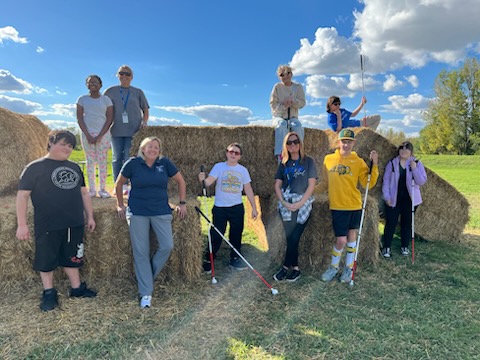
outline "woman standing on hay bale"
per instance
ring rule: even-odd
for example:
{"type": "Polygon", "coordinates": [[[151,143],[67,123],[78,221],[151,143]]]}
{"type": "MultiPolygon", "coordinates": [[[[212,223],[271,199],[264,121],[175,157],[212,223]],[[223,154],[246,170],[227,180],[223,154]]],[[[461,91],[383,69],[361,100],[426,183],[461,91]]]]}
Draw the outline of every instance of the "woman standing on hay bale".
{"type": "Polygon", "coordinates": [[[306,156],[303,143],[299,135],[295,132],[288,132],[283,141],[282,160],[278,167],[275,177],[275,192],[278,199],[278,205],[280,216],[282,217],[286,238],[287,246],[285,258],[283,265],[273,276],[274,280],[279,281],[286,279],[288,281],[293,282],[300,278],[301,274],[298,264],[298,247],[301,236],[306,226],[312,210],[314,197],[312,196],[316,182],[317,176],[317,172],[315,162],[311,157],[306,156]],[[291,267],[292,271],[288,273],[291,267]]]}
{"type": "Polygon", "coordinates": [[[97,75],[89,75],[86,80],[86,84],[90,94],[81,96],[77,99],[77,121],[82,132],[81,137],[82,145],[86,158],[88,182],[89,182],[89,193],[91,197],[96,197],[96,188],[95,163],[99,164],[98,165],[100,189],[98,195],[102,198],[111,198],[105,187],[107,174],[107,152],[111,145],[110,127],[112,123],[113,113],[113,104],[111,100],[108,96],[102,95],[99,92],[102,86],[102,79],[97,75]]]}
{"type": "Polygon", "coordinates": [[[147,137],[141,142],[137,156],[129,159],[123,166],[115,184],[117,203],[117,211],[120,218],[127,220],[129,228],[141,307],[146,308],[151,306],[154,279],[159,275],[170,255],[173,248],[172,219],[172,210],[169,205],[167,191],[169,177],[178,183],[180,204],[175,208],[182,220],[186,215],[186,185],[182,176],[173,163],[161,154],[161,140],[156,137],[147,137]],[[150,258],[150,241],[149,232],[151,226],[156,234],[158,245],[158,251],[150,258]],[[128,201],[128,209],[124,205],[122,187],[129,178],[131,182],[131,191],[128,201]]]}
{"type": "Polygon", "coordinates": [[[280,65],[277,69],[277,75],[281,81],[275,84],[270,95],[270,103],[273,119],[273,124],[275,128],[275,142],[274,155],[280,157],[282,151],[282,147],[285,136],[289,131],[293,131],[297,133],[301,141],[303,141],[304,135],[304,130],[301,123],[298,118],[300,109],[304,107],[306,103],[304,90],[301,84],[292,81],[293,74],[291,66],[285,65],[280,65]]]}
{"type": "Polygon", "coordinates": [[[413,235],[411,232],[412,214],[412,197],[414,202],[414,213],[422,201],[420,187],[426,183],[427,179],[427,175],[423,164],[413,156],[413,144],[407,141],[399,146],[397,156],[387,163],[383,179],[382,191],[386,206],[385,210],[386,222],[383,238],[383,244],[382,255],[386,258],[391,258],[391,245],[399,216],[400,216],[401,234],[401,253],[404,257],[409,255],[409,242],[413,235]],[[412,179],[414,184],[412,189],[412,179]]]}
{"type": "Polygon", "coordinates": [[[53,284],[53,272],[58,266],[62,266],[70,281],[71,286],[70,297],[96,297],[96,292],[87,288],[86,283],[80,280],[79,268],[84,264],[84,247],[83,240],[85,223],[84,212],[87,219],[87,228],[92,232],[95,228],[95,224],[90,196],[85,186],[83,174],[78,165],[67,160],[76,144],[76,137],[67,130],[57,130],[51,132],[49,136],[46,156],[34,161],[27,165],[21,175],[16,203],[17,217],[17,226],[16,237],[20,240],[27,240],[31,237],[27,221],[28,200],[31,196],[34,209],[35,253],[33,268],[39,271],[44,290],[40,307],[43,311],[53,310],[58,304],[57,292],[53,284]]]}
{"type": "MultiPolygon", "coordinates": [[[[235,249],[241,252],[241,243],[244,226],[244,221],[245,209],[242,200],[242,191],[244,191],[252,207],[252,218],[256,219],[258,215],[253,191],[251,185],[251,179],[248,170],[243,166],[238,163],[242,154],[242,148],[240,144],[235,142],[227,146],[226,153],[227,161],[215,164],[207,177],[204,172],[199,172],[199,178],[200,182],[204,181],[207,187],[216,182],[214,206],[212,210],[213,220],[213,224],[222,234],[226,233],[227,221],[230,225],[229,239],[235,249]]],[[[237,270],[243,270],[247,268],[236,252],[231,248],[230,259],[230,266],[237,270]]],[[[221,247],[222,237],[211,227],[210,232],[212,247],[212,251],[214,256],[221,247]]],[[[207,245],[203,267],[204,272],[210,273],[212,268],[209,255],[210,255],[209,248],[207,245]]]]}
{"type": "MultiPolygon", "coordinates": [[[[339,132],[338,141],[339,148],[333,154],[325,155],[322,174],[322,180],[318,187],[319,192],[328,191],[329,205],[331,211],[333,227],[337,243],[333,246],[331,265],[321,277],[322,281],[329,282],[335,278],[338,272],[342,253],[346,244],[347,250],[345,261],[345,266],[339,281],[349,283],[351,279],[357,243],[357,233],[360,226],[362,211],[362,203],[361,194],[357,186],[360,181],[361,186],[366,187],[369,172],[369,168],[363,159],[358,156],[352,149],[355,143],[355,133],[350,129],[343,129],[339,132]]],[[[379,176],[378,165],[378,153],[373,149],[369,154],[372,162],[372,170],[369,186],[374,187],[379,176]]]]}
{"type": "Polygon", "coordinates": [[[349,119],[356,116],[366,104],[367,100],[363,95],[360,105],[352,112],[340,107],[341,103],[339,96],[331,96],[328,100],[326,106],[326,110],[328,114],[328,124],[333,131],[338,132],[344,128],[359,127],[368,127],[374,130],[376,130],[381,120],[380,115],[372,115],[364,117],[362,120],[349,119]]]}
{"type": "MultiPolygon", "coordinates": [[[[104,94],[111,98],[114,108],[113,124],[111,128],[112,152],[112,164],[114,180],[116,180],[125,161],[129,158],[130,154],[131,144],[133,136],[138,132],[141,127],[146,127],[149,116],[149,105],[143,91],[130,85],[133,78],[133,71],[128,65],[122,65],[118,70],[117,75],[120,81],[120,86],[113,86],[107,89],[104,94]]],[[[125,185],[124,189],[125,194],[128,192],[125,185]]]]}

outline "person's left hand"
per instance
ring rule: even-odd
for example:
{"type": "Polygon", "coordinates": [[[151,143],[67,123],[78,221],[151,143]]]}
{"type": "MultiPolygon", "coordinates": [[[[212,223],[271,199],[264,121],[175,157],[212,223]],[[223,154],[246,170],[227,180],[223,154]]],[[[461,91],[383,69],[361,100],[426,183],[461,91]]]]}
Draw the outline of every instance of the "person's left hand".
{"type": "Polygon", "coordinates": [[[180,219],[184,219],[185,218],[187,213],[187,209],[186,204],[180,204],[176,206],[176,211],[179,215],[180,219]]]}
{"type": "Polygon", "coordinates": [[[256,209],[252,209],[252,219],[256,220],[258,216],[258,213],[256,209]]]}
{"type": "Polygon", "coordinates": [[[412,170],[416,169],[417,165],[417,164],[414,157],[411,157],[410,162],[410,166],[412,170]]]}

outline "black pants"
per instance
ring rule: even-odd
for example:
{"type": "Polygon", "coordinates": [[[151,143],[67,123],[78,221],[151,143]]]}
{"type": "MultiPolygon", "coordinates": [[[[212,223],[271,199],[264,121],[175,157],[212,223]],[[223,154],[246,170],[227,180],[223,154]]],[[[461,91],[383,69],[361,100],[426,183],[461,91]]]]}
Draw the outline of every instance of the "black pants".
{"type": "MultiPolygon", "coordinates": [[[[225,234],[228,221],[230,225],[229,236],[229,240],[234,247],[240,252],[242,235],[244,227],[244,219],[245,211],[243,203],[230,207],[220,207],[214,206],[212,210],[213,220],[213,225],[223,234],[225,234]]],[[[222,242],[222,238],[215,229],[211,228],[210,232],[213,254],[215,255],[221,247],[222,242]]],[[[238,256],[235,251],[231,248],[231,258],[238,256]]],[[[209,262],[209,250],[207,245],[206,254],[206,258],[209,262]]]]}
{"type": "MultiPolygon", "coordinates": [[[[390,207],[386,204],[385,211],[385,215],[386,223],[384,231],[383,240],[383,247],[391,247],[392,242],[399,216],[400,216],[401,236],[401,247],[408,247],[412,236],[411,230],[412,214],[412,207],[411,199],[408,197],[407,199],[403,199],[400,201],[398,201],[396,207],[390,207]]],[[[418,207],[416,205],[414,212],[418,207]]]]}
{"type": "Polygon", "coordinates": [[[298,249],[300,238],[303,233],[308,222],[308,220],[303,224],[296,223],[298,211],[292,213],[292,217],[291,221],[283,221],[283,224],[286,236],[287,246],[284,264],[282,264],[286,267],[291,267],[298,266],[298,249]]]}

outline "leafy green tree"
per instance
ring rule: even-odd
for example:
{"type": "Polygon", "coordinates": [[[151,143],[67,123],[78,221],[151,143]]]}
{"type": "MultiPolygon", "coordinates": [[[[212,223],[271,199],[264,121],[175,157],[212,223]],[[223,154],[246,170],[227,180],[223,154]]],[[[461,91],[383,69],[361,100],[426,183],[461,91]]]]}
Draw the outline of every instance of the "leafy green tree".
{"type": "Polygon", "coordinates": [[[427,153],[473,154],[479,151],[480,123],[480,66],[476,59],[467,59],[461,69],[450,71],[442,71],[436,79],[435,88],[436,98],[431,101],[425,115],[426,126],[420,132],[420,143],[421,151],[427,153]]]}

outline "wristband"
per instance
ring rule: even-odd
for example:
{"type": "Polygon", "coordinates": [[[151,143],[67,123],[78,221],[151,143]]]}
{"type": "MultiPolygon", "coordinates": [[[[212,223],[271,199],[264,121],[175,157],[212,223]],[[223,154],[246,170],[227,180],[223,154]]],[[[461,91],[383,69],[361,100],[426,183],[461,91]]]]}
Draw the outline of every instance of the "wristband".
{"type": "Polygon", "coordinates": [[[182,205],[186,205],[186,201],[179,201],[179,204],[182,205]]]}

